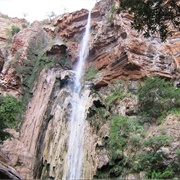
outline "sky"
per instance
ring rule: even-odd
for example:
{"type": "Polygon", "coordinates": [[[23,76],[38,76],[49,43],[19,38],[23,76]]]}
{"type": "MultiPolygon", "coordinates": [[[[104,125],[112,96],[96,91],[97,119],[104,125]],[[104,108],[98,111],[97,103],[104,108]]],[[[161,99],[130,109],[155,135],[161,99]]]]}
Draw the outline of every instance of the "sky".
{"type": "Polygon", "coordinates": [[[89,9],[89,10],[94,6],[97,1],[98,0],[0,0],[0,12],[9,16],[9,17],[13,17],[24,18],[28,20],[31,24],[34,20],[38,20],[40,21],[48,18],[48,14],[53,11],[57,16],[66,12],[70,12],[82,9],[82,8],[89,9]]]}

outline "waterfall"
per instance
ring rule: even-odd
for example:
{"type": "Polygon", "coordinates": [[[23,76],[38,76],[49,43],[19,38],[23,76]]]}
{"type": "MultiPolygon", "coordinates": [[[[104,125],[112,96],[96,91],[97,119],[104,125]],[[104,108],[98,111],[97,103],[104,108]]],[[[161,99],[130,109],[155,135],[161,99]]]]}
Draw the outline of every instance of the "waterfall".
{"type": "Polygon", "coordinates": [[[83,72],[85,60],[87,58],[88,52],[88,46],[90,37],[90,33],[91,19],[91,11],[89,11],[87,24],[86,27],[84,35],[82,40],[81,45],[79,56],[79,60],[77,65],[75,69],[76,74],[75,79],[75,91],[76,89],[79,94],[81,89],[82,85],[81,87],[81,82],[80,82],[82,77],[84,73],[83,72]]]}
{"type": "Polygon", "coordinates": [[[82,94],[81,93],[82,85],[81,83],[82,77],[84,73],[84,66],[86,58],[87,58],[89,46],[90,33],[91,19],[91,12],[89,11],[88,19],[85,31],[80,48],[79,56],[79,60],[75,69],[75,73],[74,90],[72,97],[72,113],[70,119],[69,129],[70,129],[68,148],[67,159],[67,169],[68,167],[66,178],[69,179],[80,179],[81,177],[82,166],[83,158],[83,147],[85,123],[85,110],[87,99],[89,93],[90,92],[86,91],[82,94]]]}

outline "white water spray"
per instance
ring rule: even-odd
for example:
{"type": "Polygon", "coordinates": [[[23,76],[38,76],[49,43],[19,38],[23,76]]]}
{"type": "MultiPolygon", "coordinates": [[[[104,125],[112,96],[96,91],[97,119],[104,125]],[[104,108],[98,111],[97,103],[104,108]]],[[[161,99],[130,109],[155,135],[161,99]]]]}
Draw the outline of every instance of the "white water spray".
{"type": "Polygon", "coordinates": [[[86,102],[89,92],[87,91],[84,92],[82,96],[80,93],[82,88],[81,81],[82,77],[84,73],[84,66],[86,58],[87,58],[89,46],[91,19],[91,12],[89,12],[88,19],[85,32],[82,41],[81,47],[80,49],[79,60],[75,70],[75,75],[74,90],[72,100],[72,112],[70,120],[70,127],[69,143],[67,157],[68,164],[68,168],[66,177],[68,180],[71,179],[80,179],[81,177],[82,166],[83,158],[83,148],[85,121],[85,112],[86,102]]]}
{"type": "Polygon", "coordinates": [[[75,70],[76,74],[75,81],[75,90],[79,89],[78,93],[79,93],[81,86],[81,82],[80,82],[82,77],[84,73],[83,71],[86,58],[87,58],[88,52],[88,48],[90,36],[90,32],[91,20],[91,12],[89,11],[88,19],[85,32],[83,37],[80,50],[79,59],[78,63],[75,70]]]}

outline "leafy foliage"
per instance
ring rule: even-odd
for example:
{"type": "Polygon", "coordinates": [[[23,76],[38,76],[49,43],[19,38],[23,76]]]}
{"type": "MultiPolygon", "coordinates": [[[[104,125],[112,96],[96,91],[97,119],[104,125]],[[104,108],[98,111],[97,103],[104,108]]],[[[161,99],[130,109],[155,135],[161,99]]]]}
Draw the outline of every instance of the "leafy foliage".
{"type": "Polygon", "coordinates": [[[166,135],[162,135],[158,136],[152,137],[144,141],[143,145],[146,147],[150,147],[154,152],[158,151],[162,146],[166,146],[169,145],[170,137],[166,135]]]}
{"type": "Polygon", "coordinates": [[[141,137],[143,134],[143,127],[138,124],[136,120],[127,116],[116,116],[112,119],[110,129],[110,134],[109,145],[111,153],[111,158],[112,160],[117,158],[119,152],[123,152],[125,148],[125,147],[129,146],[133,146],[131,147],[134,148],[139,145],[141,138],[141,137]],[[138,134],[140,135],[137,135],[138,134]]]}
{"type": "Polygon", "coordinates": [[[88,116],[87,119],[91,125],[95,130],[96,131],[98,131],[101,126],[105,123],[107,122],[108,116],[106,107],[98,100],[99,101],[93,101],[96,102],[100,103],[97,105],[96,106],[93,102],[93,104],[89,110],[88,116]]]}
{"type": "Polygon", "coordinates": [[[11,27],[11,32],[12,36],[13,36],[19,32],[20,30],[20,28],[18,26],[14,25],[11,27]]]}
{"type": "Polygon", "coordinates": [[[127,89],[125,81],[121,80],[113,84],[108,93],[108,95],[105,100],[106,104],[110,106],[114,104],[113,103],[117,102],[115,101],[119,99],[123,99],[123,98],[128,96],[129,94],[127,93],[127,89]]]}
{"type": "Polygon", "coordinates": [[[120,177],[120,175],[124,174],[127,168],[128,169],[132,166],[133,158],[134,155],[130,155],[130,153],[128,156],[124,154],[127,149],[132,152],[136,152],[137,150],[141,145],[142,137],[144,132],[143,127],[138,124],[136,120],[127,116],[115,116],[112,120],[111,122],[110,131],[109,145],[110,155],[110,162],[111,168],[109,172],[110,172],[110,177],[120,177]]]}
{"type": "Polygon", "coordinates": [[[170,25],[170,24],[175,28],[179,29],[180,22],[178,18],[180,17],[180,7],[178,3],[178,0],[121,0],[120,3],[121,8],[127,10],[134,15],[134,20],[132,24],[132,27],[139,31],[143,32],[144,36],[147,37],[151,36],[152,34],[159,33],[160,36],[163,42],[167,37],[167,36],[171,34],[170,25]]]}
{"type": "Polygon", "coordinates": [[[168,161],[168,155],[164,153],[161,149],[161,147],[169,145],[170,141],[170,137],[166,135],[160,135],[158,136],[152,137],[148,139],[143,142],[143,146],[148,149],[147,150],[138,154],[137,157],[137,161],[136,168],[141,171],[141,170],[145,170],[147,178],[154,179],[165,179],[172,178],[174,174],[174,172],[173,168],[168,161]]]}
{"type": "Polygon", "coordinates": [[[28,58],[33,60],[24,60],[24,65],[22,66],[20,66],[16,63],[14,63],[14,67],[15,66],[17,70],[19,75],[23,77],[23,93],[24,93],[23,97],[23,101],[26,106],[30,97],[31,99],[32,94],[31,92],[34,85],[35,81],[39,75],[42,70],[45,69],[55,68],[56,67],[71,68],[71,62],[65,55],[58,58],[59,57],[54,57],[48,56],[42,51],[44,50],[40,50],[38,56],[33,58],[32,57],[28,58]]]}
{"type": "Polygon", "coordinates": [[[133,119],[126,116],[115,116],[111,122],[110,132],[109,145],[111,161],[111,167],[109,171],[111,177],[121,177],[125,171],[138,172],[142,171],[146,172],[146,178],[151,179],[169,179],[173,178],[175,174],[177,175],[179,170],[178,165],[179,167],[179,150],[177,150],[177,160],[171,159],[168,154],[167,154],[160,148],[170,146],[171,137],[167,135],[162,135],[150,137],[143,141],[143,127],[141,126],[133,119]],[[128,151],[128,155],[124,152],[128,151]],[[141,151],[139,150],[144,149],[141,151]]]}
{"type": "Polygon", "coordinates": [[[27,23],[22,24],[23,29],[24,28],[27,28],[29,25],[28,21],[27,23]]]}
{"type": "Polygon", "coordinates": [[[170,166],[168,167],[163,171],[160,170],[160,171],[153,170],[153,172],[148,172],[147,175],[149,177],[152,179],[170,179],[171,177],[171,180],[174,176],[174,173],[172,167],[170,166]]]}
{"type": "Polygon", "coordinates": [[[18,124],[20,121],[20,115],[22,112],[22,103],[21,101],[17,99],[12,96],[8,96],[6,97],[0,96],[0,142],[1,142],[7,138],[11,136],[10,135],[8,132],[4,131],[4,129],[9,128],[15,128],[18,124]]]}
{"type": "Polygon", "coordinates": [[[135,117],[125,116],[118,116],[108,108],[110,113],[111,113],[108,119],[111,119],[110,130],[110,135],[106,142],[105,147],[109,148],[110,157],[110,161],[105,171],[103,171],[103,168],[97,171],[101,174],[101,178],[124,178],[128,174],[133,173],[146,172],[146,179],[171,179],[179,176],[180,168],[180,160],[179,155],[180,153],[178,149],[176,154],[172,159],[171,153],[169,154],[166,148],[170,150],[171,137],[167,135],[165,131],[160,132],[162,135],[150,137],[145,137],[146,135],[144,129],[149,127],[150,123],[143,124],[139,124],[141,118],[145,120],[156,120],[160,117],[166,117],[167,113],[171,113],[179,115],[180,99],[180,89],[174,87],[172,82],[155,76],[146,78],[142,85],[138,89],[137,93],[131,94],[129,92],[129,88],[124,81],[118,82],[109,87],[106,91],[102,91],[106,97],[105,101],[107,106],[111,107],[115,104],[116,105],[118,99],[122,99],[130,95],[131,97],[137,95],[138,97],[138,102],[137,115],[139,115],[135,117]]]}
{"type": "Polygon", "coordinates": [[[143,86],[140,87],[138,91],[138,102],[139,100],[138,109],[138,113],[143,116],[145,116],[151,118],[157,118],[162,115],[162,113],[176,107],[180,107],[180,89],[174,87],[172,83],[164,80],[159,77],[148,77],[145,81],[143,86]]]}
{"type": "Polygon", "coordinates": [[[180,149],[177,149],[176,153],[179,160],[180,160],[180,149]]]}
{"type": "Polygon", "coordinates": [[[12,43],[13,36],[19,32],[20,30],[20,29],[17,25],[13,25],[12,24],[11,29],[7,29],[6,34],[7,32],[7,38],[8,36],[7,41],[7,42],[10,46],[11,41],[12,43]]]}
{"type": "Polygon", "coordinates": [[[110,133],[110,137],[109,142],[111,153],[111,158],[112,160],[116,159],[119,154],[120,152],[121,154],[123,150],[126,145],[128,140],[127,137],[129,134],[131,126],[130,128],[129,123],[129,118],[126,116],[115,116],[111,122],[110,133]]]}
{"type": "Polygon", "coordinates": [[[98,70],[92,66],[90,67],[89,68],[85,74],[84,79],[87,80],[91,80],[95,78],[98,72],[98,70]]]}

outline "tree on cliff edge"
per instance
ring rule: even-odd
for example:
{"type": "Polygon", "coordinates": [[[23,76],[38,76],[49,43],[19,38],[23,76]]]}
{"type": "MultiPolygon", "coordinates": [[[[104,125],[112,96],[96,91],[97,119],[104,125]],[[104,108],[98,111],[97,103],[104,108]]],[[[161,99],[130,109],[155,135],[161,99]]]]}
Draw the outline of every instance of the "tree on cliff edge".
{"type": "Polygon", "coordinates": [[[159,34],[162,41],[164,41],[167,37],[167,36],[171,35],[171,27],[175,28],[179,30],[180,29],[179,24],[180,26],[180,4],[179,0],[120,0],[120,6],[121,10],[126,10],[130,13],[134,15],[134,20],[131,26],[139,32],[143,32],[143,33],[145,37],[149,37],[153,34],[157,33],[159,34]]]}

